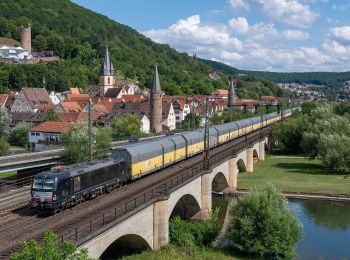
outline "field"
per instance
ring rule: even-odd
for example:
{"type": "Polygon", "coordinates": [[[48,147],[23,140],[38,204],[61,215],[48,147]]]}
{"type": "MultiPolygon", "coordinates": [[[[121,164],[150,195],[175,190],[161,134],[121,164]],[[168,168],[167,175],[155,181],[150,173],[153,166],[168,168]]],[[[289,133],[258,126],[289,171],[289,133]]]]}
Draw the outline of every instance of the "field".
{"type": "Polygon", "coordinates": [[[345,194],[350,195],[350,179],[343,178],[347,175],[345,173],[339,174],[326,169],[319,160],[307,160],[301,157],[271,156],[264,161],[254,164],[254,173],[242,173],[239,177],[238,184],[238,188],[245,189],[249,189],[257,185],[263,185],[267,183],[272,183],[281,189],[281,191],[332,194],[345,194]]]}
{"type": "Polygon", "coordinates": [[[13,176],[17,174],[17,171],[10,171],[6,172],[0,173],[0,179],[3,178],[13,176]]]}

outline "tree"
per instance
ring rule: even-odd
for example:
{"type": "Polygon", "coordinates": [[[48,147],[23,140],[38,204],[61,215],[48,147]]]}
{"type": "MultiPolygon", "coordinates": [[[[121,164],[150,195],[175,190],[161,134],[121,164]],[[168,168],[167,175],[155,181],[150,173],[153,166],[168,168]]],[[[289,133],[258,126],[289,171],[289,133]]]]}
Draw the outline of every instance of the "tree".
{"type": "Polygon", "coordinates": [[[10,145],[9,147],[9,145],[5,140],[1,139],[0,140],[0,156],[3,156],[9,154],[10,145]]]}
{"type": "Polygon", "coordinates": [[[313,102],[306,102],[301,105],[302,111],[304,114],[311,115],[312,111],[316,109],[317,108],[317,104],[313,102]]]}
{"type": "Polygon", "coordinates": [[[139,136],[141,133],[141,127],[142,123],[140,119],[137,117],[133,115],[128,115],[124,117],[116,117],[112,119],[111,123],[112,135],[114,140],[117,140],[126,137],[135,136],[139,136]]]}
{"type": "Polygon", "coordinates": [[[11,260],[24,260],[22,259],[31,260],[86,260],[91,259],[88,255],[88,250],[84,249],[77,250],[77,246],[70,242],[64,241],[61,245],[59,242],[56,234],[51,231],[47,231],[45,235],[43,245],[38,244],[35,240],[27,241],[21,243],[21,252],[11,254],[10,257],[11,260]]]}
{"type": "Polygon", "coordinates": [[[223,116],[216,112],[216,113],[213,114],[209,119],[210,123],[213,125],[215,125],[222,124],[224,120],[223,116]]]}
{"type": "MultiPolygon", "coordinates": [[[[90,158],[90,150],[89,145],[90,143],[88,126],[86,122],[77,122],[67,131],[62,135],[62,143],[64,147],[64,153],[62,159],[66,164],[70,164],[78,162],[88,161],[90,158]]],[[[91,139],[92,143],[93,159],[107,155],[111,144],[111,138],[109,132],[105,129],[93,127],[91,130],[91,139]]]]}
{"type": "Polygon", "coordinates": [[[24,147],[27,148],[28,148],[29,140],[29,135],[28,137],[29,130],[33,127],[32,123],[22,122],[20,122],[15,128],[11,130],[9,135],[8,140],[11,145],[24,147]]]}
{"type": "Polygon", "coordinates": [[[44,121],[54,121],[59,122],[60,120],[56,111],[57,110],[52,109],[51,110],[50,109],[44,119],[44,121]]]}
{"type": "Polygon", "coordinates": [[[200,127],[200,116],[193,113],[190,113],[186,115],[183,122],[182,123],[182,128],[186,130],[188,130],[195,129],[200,127]]]}
{"type": "Polygon", "coordinates": [[[290,119],[282,123],[274,124],[272,126],[272,133],[273,139],[277,145],[276,149],[286,153],[293,154],[298,154],[302,153],[302,148],[301,146],[302,138],[307,126],[303,116],[299,114],[294,116],[290,119]]]}
{"type": "Polygon", "coordinates": [[[237,203],[231,212],[233,219],[233,225],[228,229],[229,237],[232,241],[233,248],[249,255],[269,258],[272,257],[292,259],[295,255],[295,245],[302,236],[302,227],[287,206],[287,201],[283,194],[275,187],[271,184],[263,187],[255,187],[246,195],[238,198],[237,203]]]}
{"type": "Polygon", "coordinates": [[[11,121],[8,113],[6,109],[2,107],[1,109],[0,107],[0,139],[6,139],[8,137],[9,133],[9,126],[11,121]]]}
{"type": "Polygon", "coordinates": [[[350,169],[350,123],[348,118],[336,115],[328,116],[328,117],[323,114],[324,118],[316,116],[314,120],[310,120],[311,122],[307,130],[303,135],[302,147],[310,159],[319,158],[329,167],[338,171],[345,171],[350,169]]]}

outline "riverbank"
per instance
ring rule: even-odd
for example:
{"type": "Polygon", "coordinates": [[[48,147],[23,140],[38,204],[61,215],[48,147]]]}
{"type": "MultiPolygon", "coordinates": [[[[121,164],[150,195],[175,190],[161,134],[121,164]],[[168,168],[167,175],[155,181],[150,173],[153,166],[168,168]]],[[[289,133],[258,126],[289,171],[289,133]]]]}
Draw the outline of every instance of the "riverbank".
{"type": "Polygon", "coordinates": [[[307,195],[316,196],[321,195],[327,197],[350,197],[350,191],[349,187],[350,183],[350,178],[345,178],[347,174],[334,172],[325,168],[319,160],[308,160],[301,157],[285,156],[275,156],[266,158],[266,160],[254,164],[254,173],[243,173],[239,175],[238,184],[238,190],[250,189],[255,186],[264,185],[267,183],[272,183],[286,193],[301,193],[301,195],[307,195]]]}

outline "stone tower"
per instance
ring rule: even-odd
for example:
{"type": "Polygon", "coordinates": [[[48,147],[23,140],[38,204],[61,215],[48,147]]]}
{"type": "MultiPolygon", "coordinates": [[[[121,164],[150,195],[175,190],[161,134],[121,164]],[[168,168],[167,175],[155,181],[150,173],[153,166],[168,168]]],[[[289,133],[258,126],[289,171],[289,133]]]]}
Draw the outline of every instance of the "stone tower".
{"type": "Polygon", "coordinates": [[[233,109],[234,108],[234,104],[236,100],[236,96],[235,89],[237,86],[237,79],[233,76],[231,75],[229,78],[229,87],[230,85],[228,96],[228,107],[233,109]]]}
{"type": "Polygon", "coordinates": [[[158,72],[157,65],[155,65],[155,67],[153,79],[153,84],[150,91],[150,125],[151,129],[158,133],[162,131],[162,104],[163,94],[161,89],[159,77],[158,72]]]}
{"type": "Polygon", "coordinates": [[[31,51],[31,26],[29,25],[25,26],[27,27],[23,26],[21,28],[21,47],[27,50],[30,55],[31,51]]]}
{"type": "Polygon", "coordinates": [[[110,88],[114,88],[115,87],[115,83],[114,68],[112,63],[110,60],[108,48],[106,45],[104,61],[101,65],[100,70],[100,80],[99,84],[100,88],[100,96],[103,97],[108,89],[110,88]]]}

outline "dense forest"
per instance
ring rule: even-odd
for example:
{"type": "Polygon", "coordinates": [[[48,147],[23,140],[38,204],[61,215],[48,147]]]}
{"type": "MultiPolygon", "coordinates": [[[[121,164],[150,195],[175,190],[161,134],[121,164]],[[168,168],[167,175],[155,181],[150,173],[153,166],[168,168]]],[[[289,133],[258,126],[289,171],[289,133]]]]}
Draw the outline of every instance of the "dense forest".
{"type": "MultiPolygon", "coordinates": [[[[102,15],[93,12],[77,5],[67,0],[20,0],[14,1],[0,0],[0,37],[11,38],[20,42],[20,25],[31,24],[32,28],[32,43],[34,51],[51,50],[65,61],[45,64],[25,65],[18,65],[0,64],[0,91],[6,91],[4,87],[19,89],[25,86],[41,87],[44,76],[48,90],[61,91],[73,86],[85,89],[98,82],[98,70],[104,54],[105,44],[109,46],[112,61],[117,71],[117,77],[129,80],[137,80],[141,87],[149,87],[151,83],[153,66],[157,62],[163,88],[167,94],[206,94],[217,88],[228,88],[227,77],[228,73],[223,70],[218,81],[210,79],[209,74],[213,69],[210,65],[197,58],[191,57],[185,53],[180,53],[167,45],[156,43],[129,27],[118,23],[102,15]]],[[[246,83],[250,89],[244,90],[244,79],[240,84],[239,95],[243,97],[253,97],[265,94],[281,95],[281,92],[276,85],[261,79],[255,78],[246,83]]]]}
{"type": "Polygon", "coordinates": [[[275,82],[276,83],[307,83],[312,84],[325,85],[333,87],[340,85],[345,81],[350,80],[350,72],[309,72],[279,72],[257,71],[252,71],[240,70],[219,62],[209,60],[201,59],[202,62],[207,64],[214,69],[219,70],[223,73],[228,74],[234,74],[239,73],[244,74],[251,75],[275,82]]]}

